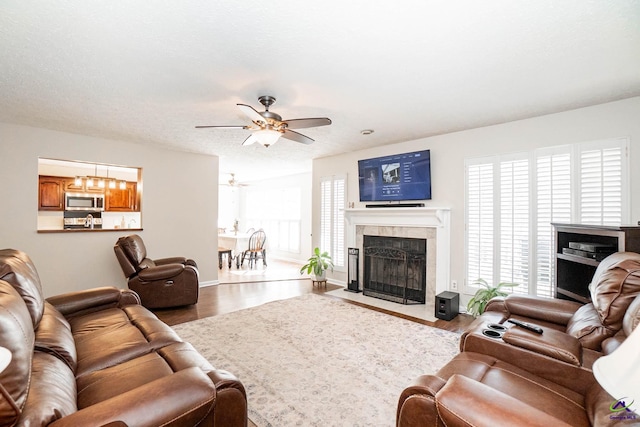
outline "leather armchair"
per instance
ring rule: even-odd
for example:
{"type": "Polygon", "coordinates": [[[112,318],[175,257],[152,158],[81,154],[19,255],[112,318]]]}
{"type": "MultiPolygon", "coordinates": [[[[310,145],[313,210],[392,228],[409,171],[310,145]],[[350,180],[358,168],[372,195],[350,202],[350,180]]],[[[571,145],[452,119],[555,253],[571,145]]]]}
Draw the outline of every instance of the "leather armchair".
{"type": "Polygon", "coordinates": [[[474,352],[464,352],[459,354],[434,375],[426,375],[419,377],[403,391],[398,402],[396,422],[397,427],[440,426],[538,426],[542,427],[557,426],[614,426],[616,421],[609,420],[610,406],[615,399],[602,389],[592,375],[590,386],[581,394],[493,357],[474,352]]]}
{"type": "MultiPolygon", "coordinates": [[[[532,296],[512,294],[505,298],[495,298],[490,301],[482,315],[472,325],[469,330],[480,323],[495,323],[502,324],[512,318],[541,326],[544,330],[551,329],[558,330],[578,339],[581,347],[601,352],[602,342],[618,333],[622,327],[622,320],[630,304],[640,293],[640,254],[631,252],[620,252],[609,256],[600,263],[589,286],[592,301],[586,305],[566,300],[541,298],[532,296]]],[[[465,339],[465,334],[462,335],[461,346],[465,339]]]]}
{"type": "Polygon", "coordinates": [[[128,235],[118,239],[114,247],[114,251],[126,278],[128,279],[128,287],[139,295],[143,306],[150,308],[163,308],[195,304],[198,300],[199,290],[199,277],[196,262],[184,257],[172,257],[153,260],[147,257],[146,248],[140,236],[136,235],[128,235]]]}
{"type": "MultiPolygon", "coordinates": [[[[496,426],[500,425],[519,426],[610,426],[625,425],[620,416],[627,415],[613,412],[611,408],[617,399],[607,393],[596,380],[591,369],[584,369],[578,372],[574,369],[567,369],[570,364],[564,363],[564,369],[555,369],[561,364],[554,364],[551,356],[545,362],[524,351],[511,355],[499,351],[499,356],[470,351],[461,352],[435,374],[419,376],[401,393],[397,409],[397,427],[426,426],[496,426]],[[550,375],[538,375],[545,364],[550,375]]],[[[621,330],[602,343],[603,355],[615,352],[640,323],[640,295],[630,304],[623,317],[621,330]]],[[[557,343],[552,342],[545,353],[551,354],[557,343]]],[[[538,334],[524,330],[532,338],[538,334]]],[[[640,363],[639,353],[633,363],[640,363]]],[[[636,425],[630,420],[629,425],[636,425]]],[[[499,348],[501,344],[493,344],[499,348]]]]}

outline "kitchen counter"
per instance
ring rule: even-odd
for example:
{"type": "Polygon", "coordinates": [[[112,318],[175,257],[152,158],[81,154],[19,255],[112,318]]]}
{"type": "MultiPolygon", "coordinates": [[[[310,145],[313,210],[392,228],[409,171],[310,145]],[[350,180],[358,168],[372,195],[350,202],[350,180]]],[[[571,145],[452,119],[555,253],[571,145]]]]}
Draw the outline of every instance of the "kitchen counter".
{"type": "Polygon", "coordinates": [[[62,233],[95,232],[109,232],[118,231],[116,232],[142,231],[144,228],[123,228],[95,229],[97,228],[92,229],[86,228],[88,229],[49,229],[37,230],[37,233],[62,233]]]}

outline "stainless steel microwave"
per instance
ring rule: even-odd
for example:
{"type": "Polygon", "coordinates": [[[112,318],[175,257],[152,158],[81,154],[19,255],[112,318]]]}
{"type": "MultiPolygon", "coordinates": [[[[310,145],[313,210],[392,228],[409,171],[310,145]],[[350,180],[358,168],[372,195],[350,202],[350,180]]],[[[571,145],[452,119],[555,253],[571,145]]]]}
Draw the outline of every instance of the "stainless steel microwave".
{"type": "Polygon", "coordinates": [[[70,211],[103,211],[105,206],[105,198],[104,194],[78,193],[65,193],[65,210],[70,211]]]}

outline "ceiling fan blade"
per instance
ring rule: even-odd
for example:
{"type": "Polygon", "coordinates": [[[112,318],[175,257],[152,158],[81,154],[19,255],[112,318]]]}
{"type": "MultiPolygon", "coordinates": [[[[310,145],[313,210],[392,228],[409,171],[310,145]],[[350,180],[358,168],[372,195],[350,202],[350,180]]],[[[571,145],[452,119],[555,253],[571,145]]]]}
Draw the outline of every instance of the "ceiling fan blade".
{"type": "Polygon", "coordinates": [[[250,145],[258,141],[254,134],[251,134],[250,136],[246,138],[244,142],[241,144],[244,146],[250,145]]]}
{"type": "Polygon", "coordinates": [[[195,128],[211,128],[230,129],[247,129],[251,128],[249,126],[235,125],[219,125],[221,126],[216,125],[213,125],[209,126],[195,126],[195,128]]]}
{"type": "Polygon", "coordinates": [[[329,125],[333,122],[329,118],[323,117],[325,118],[306,118],[287,120],[284,121],[289,129],[297,129],[329,125]]]}
{"type": "Polygon", "coordinates": [[[286,129],[285,129],[283,135],[282,133],[282,137],[293,141],[305,144],[310,144],[314,142],[314,140],[313,139],[301,134],[297,132],[286,129]]]}
{"type": "Polygon", "coordinates": [[[257,111],[252,107],[248,105],[242,104],[237,104],[237,105],[243,113],[247,116],[254,122],[261,123],[259,122],[266,123],[266,119],[257,111]]]}

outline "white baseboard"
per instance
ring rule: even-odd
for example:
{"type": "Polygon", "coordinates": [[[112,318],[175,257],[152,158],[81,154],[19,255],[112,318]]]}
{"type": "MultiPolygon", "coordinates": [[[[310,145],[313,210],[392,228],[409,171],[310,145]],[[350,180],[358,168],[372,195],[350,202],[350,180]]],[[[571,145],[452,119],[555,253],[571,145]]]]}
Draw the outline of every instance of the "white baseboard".
{"type": "Polygon", "coordinates": [[[211,286],[219,285],[220,283],[220,281],[219,280],[215,280],[213,281],[199,282],[199,287],[201,288],[211,286]]]}

